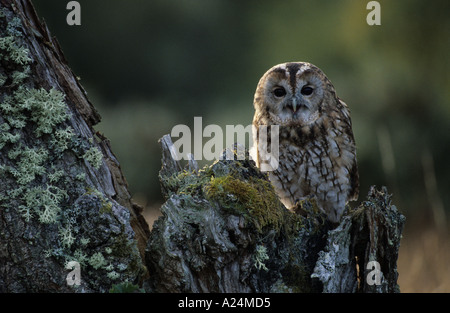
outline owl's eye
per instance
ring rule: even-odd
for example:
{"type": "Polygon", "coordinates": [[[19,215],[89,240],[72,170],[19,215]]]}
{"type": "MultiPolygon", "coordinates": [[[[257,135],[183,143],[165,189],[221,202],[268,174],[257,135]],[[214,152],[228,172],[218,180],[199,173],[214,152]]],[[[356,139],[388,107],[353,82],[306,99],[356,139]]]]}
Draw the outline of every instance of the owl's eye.
{"type": "Polygon", "coordinates": [[[275,97],[280,98],[286,95],[286,90],[282,87],[276,87],[273,91],[273,95],[274,93],[275,97]]]}
{"type": "Polygon", "coordinates": [[[310,95],[312,94],[314,90],[313,88],[308,86],[304,86],[301,90],[301,94],[304,95],[310,95]]]}

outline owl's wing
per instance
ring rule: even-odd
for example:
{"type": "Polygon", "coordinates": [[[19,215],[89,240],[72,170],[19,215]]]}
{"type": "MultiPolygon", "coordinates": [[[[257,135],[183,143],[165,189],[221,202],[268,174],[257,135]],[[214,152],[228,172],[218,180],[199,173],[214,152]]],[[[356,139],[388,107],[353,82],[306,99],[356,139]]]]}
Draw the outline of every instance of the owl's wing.
{"type": "Polygon", "coordinates": [[[349,168],[349,172],[350,188],[348,195],[348,201],[353,201],[358,199],[359,193],[359,178],[357,162],[356,155],[356,146],[354,137],[352,129],[352,124],[349,110],[347,104],[340,99],[338,100],[343,107],[341,111],[345,118],[344,120],[347,124],[344,130],[345,135],[350,139],[354,146],[354,157],[353,162],[351,168],[349,168]]]}
{"type": "Polygon", "coordinates": [[[352,167],[349,174],[350,176],[350,184],[351,188],[348,195],[348,201],[354,201],[358,199],[359,193],[359,177],[356,159],[356,156],[352,167]]]}
{"type": "Polygon", "coordinates": [[[339,104],[344,108],[339,111],[344,115],[345,119],[346,121],[347,119],[350,123],[350,130],[351,128],[351,123],[350,112],[348,106],[345,102],[338,98],[339,104]]]}

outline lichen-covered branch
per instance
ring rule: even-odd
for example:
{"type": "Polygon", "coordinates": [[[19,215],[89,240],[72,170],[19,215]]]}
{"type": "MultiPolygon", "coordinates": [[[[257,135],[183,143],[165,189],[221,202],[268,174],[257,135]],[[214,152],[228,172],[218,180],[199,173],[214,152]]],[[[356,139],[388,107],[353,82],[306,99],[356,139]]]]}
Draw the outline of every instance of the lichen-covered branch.
{"type": "Polygon", "coordinates": [[[240,161],[234,151],[226,151],[220,161],[197,171],[182,168],[170,152],[171,143],[170,136],[166,135],[161,141],[163,156],[160,178],[166,201],[161,209],[163,214],[154,224],[147,249],[146,259],[150,274],[147,289],[156,292],[398,292],[396,264],[404,218],[391,203],[385,187],[378,191],[372,187],[367,200],[355,209],[349,209],[339,225],[330,225],[315,204],[315,198],[306,199],[298,204],[298,210],[302,215],[289,211],[281,204],[265,174],[261,173],[247,156],[240,161]],[[374,269],[366,266],[380,264],[379,272],[374,269]],[[225,159],[234,152],[234,160],[225,159]]]}

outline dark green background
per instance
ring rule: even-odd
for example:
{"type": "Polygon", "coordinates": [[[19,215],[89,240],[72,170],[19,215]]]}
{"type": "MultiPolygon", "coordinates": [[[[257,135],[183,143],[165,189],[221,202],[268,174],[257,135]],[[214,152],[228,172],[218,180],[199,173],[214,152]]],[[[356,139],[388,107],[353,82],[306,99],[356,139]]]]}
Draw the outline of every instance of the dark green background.
{"type": "Polygon", "coordinates": [[[320,67],[335,85],[338,95],[350,106],[357,147],[361,181],[360,200],[364,198],[370,185],[387,185],[401,211],[408,217],[416,217],[430,221],[442,219],[439,215],[444,207],[450,215],[450,89],[449,73],[450,31],[450,1],[409,0],[381,1],[381,26],[367,26],[367,1],[344,0],[340,1],[186,0],[118,1],[81,0],[81,26],[68,26],[66,4],[70,1],[56,0],[33,0],[36,8],[60,43],[71,66],[104,119],[96,128],[109,138],[136,199],[147,206],[157,206],[162,202],[157,175],[160,165],[160,153],[157,140],[178,124],[192,125],[194,116],[203,116],[203,125],[250,124],[253,116],[253,96],[259,77],[273,65],[288,61],[308,61],[320,67]]]}

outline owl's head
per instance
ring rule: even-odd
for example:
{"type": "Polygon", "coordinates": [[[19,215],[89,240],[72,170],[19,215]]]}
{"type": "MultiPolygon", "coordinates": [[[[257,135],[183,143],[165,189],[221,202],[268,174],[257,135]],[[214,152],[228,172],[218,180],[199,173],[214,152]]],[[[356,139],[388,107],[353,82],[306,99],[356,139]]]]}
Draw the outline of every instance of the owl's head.
{"type": "Polygon", "coordinates": [[[324,73],[317,67],[309,63],[303,62],[291,62],[277,65],[268,70],[259,81],[254,100],[255,111],[262,113],[267,119],[264,123],[271,124],[276,124],[284,126],[304,126],[312,124],[319,119],[325,103],[329,103],[331,99],[337,99],[334,88],[324,73]]]}

